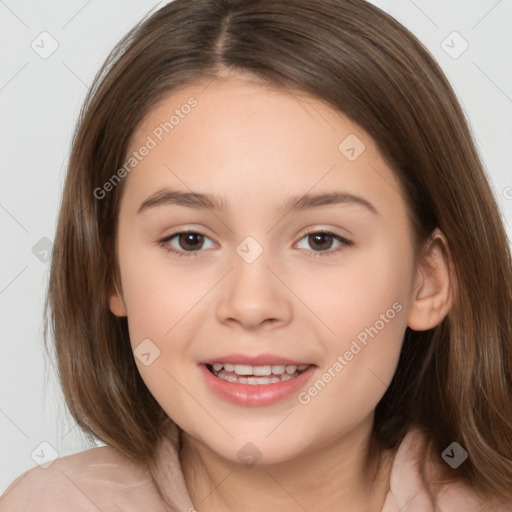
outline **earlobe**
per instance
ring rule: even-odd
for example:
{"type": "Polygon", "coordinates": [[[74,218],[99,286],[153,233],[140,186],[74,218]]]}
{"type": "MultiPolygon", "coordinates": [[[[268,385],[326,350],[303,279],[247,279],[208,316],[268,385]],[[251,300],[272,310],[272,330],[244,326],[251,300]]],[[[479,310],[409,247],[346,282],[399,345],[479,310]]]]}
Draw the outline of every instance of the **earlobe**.
{"type": "Polygon", "coordinates": [[[451,308],[454,299],[455,279],[451,257],[445,237],[437,227],[433,233],[430,241],[424,249],[418,265],[417,278],[411,291],[412,300],[408,314],[408,327],[413,330],[420,331],[431,329],[440,324],[451,308]]]}
{"type": "Polygon", "coordinates": [[[109,296],[109,306],[111,311],[114,315],[119,317],[123,317],[127,316],[127,312],[126,307],[123,296],[118,290],[116,285],[114,282],[113,286],[114,290],[111,289],[109,296]]]}

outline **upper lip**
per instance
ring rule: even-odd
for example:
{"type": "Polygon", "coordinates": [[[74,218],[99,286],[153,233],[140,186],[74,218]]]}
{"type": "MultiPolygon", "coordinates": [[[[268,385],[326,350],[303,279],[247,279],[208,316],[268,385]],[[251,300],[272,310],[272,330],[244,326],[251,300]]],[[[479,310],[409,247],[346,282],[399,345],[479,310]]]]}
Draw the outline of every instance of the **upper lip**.
{"type": "Polygon", "coordinates": [[[253,366],[282,365],[290,366],[291,365],[298,366],[306,364],[311,365],[311,363],[289,359],[282,356],[271,354],[248,355],[244,354],[230,354],[228,355],[223,355],[199,361],[199,364],[207,365],[206,364],[212,365],[216,363],[220,363],[241,364],[253,366]]]}

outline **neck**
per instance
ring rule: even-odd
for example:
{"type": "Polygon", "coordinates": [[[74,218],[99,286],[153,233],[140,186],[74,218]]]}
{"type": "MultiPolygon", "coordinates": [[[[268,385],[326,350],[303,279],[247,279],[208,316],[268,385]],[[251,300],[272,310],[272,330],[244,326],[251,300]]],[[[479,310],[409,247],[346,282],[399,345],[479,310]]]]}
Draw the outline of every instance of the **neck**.
{"type": "Polygon", "coordinates": [[[303,510],[310,512],[330,510],[349,510],[353,512],[381,512],[389,486],[392,457],[390,453],[384,453],[381,459],[375,461],[365,470],[364,464],[369,442],[373,416],[367,422],[341,437],[333,439],[320,446],[315,446],[291,460],[274,464],[257,464],[251,467],[231,461],[219,456],[184,432],[182,434],[182,448],[179,454],[180,462],[188,490],[197,512],[226,512],[236,510],[255,512],[263,510],[279,510],[285,512],[303,510]]]}

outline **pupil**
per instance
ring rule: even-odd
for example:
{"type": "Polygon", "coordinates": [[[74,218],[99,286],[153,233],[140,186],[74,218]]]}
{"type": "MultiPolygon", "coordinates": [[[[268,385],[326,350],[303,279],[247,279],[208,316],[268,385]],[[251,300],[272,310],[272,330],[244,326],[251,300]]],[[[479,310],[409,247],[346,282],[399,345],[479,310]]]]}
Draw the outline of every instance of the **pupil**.
{"type": "Polygon", "coordinates": [[[195,249],[201,246],[202,240],[201,236],[202,237],[203,236],[198,233],[184,233],[180,235],[180,245],[185,249],[187,249],[187,244],[189,249],[195,249]],[[194,243],[194,238],[196,238],[199,237],[199,243],[194,243]],[[192,242],[191,244],[188,242],[192,242]]]}
{"type": "Polygon", "coordinates": [[[317,248],[322,249],[329,249],[332,241],[332,235],[318,233],[320,234],[316,234],[310,235],[310,244],[311,242],[311,237],[314,241],[315,242],[311,244],[313,248],[316,243],[320,240],[319,244],[321,247],[317,247],[317,248]],[[324,242],[322,245],[321,240],[327,238],[328,242],[326,247],[324,242]],[[324,247],[322,247],[323,244],[324,247]]]}
{"type": "MultiPolygon", "coordinates": [[[[196,233],[182,233],[180,236],[180,245],[185,249],[196,249],[202,245],[202,239],[203,235],[196,233]]],[[[317,246],[316,249],[329,249],[332,242],[332,235],[324,233],[317,233],[309,236],[312,247],[317,246]]]]}

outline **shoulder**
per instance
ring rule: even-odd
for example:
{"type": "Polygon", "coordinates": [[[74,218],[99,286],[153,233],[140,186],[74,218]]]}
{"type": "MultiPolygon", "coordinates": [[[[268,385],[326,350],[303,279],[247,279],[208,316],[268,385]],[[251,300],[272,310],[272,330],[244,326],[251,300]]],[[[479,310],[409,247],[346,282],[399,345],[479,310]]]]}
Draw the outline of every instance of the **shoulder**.
{"type": "Polygon", "coordinates": [[[45,468],[37,466],[23,473],[12,482],[0,498],[0,512],[55,512],[73,510],[79,512],[119,510],[132,511],[144,509],[149,505],[151,510],[160,511],[161,507],[159,497],[148,472],[139,465],[127,458],[115,448],[106,446],[90,449],[82,452],[57,459],[45,468]]]}
{"type": "MultiPolygon", "coordinates": [[[[458,512],[462,509],[466,512],[510,512],[510,508],[501,507],[501,504],[490,503],[464,482],[455,478],[447,462],[433,448],[433,444],[427,432],[419,428],[413,428],[407,434],[400,445],[393,461],[390,479],[390,489],[387,497],[386,506],[382,512],[392,512],[400,510],[407,504],[414,505],[413,509],[419,512],[432,512],[441,510],[445,512],[458,512]]],[[[451,449],[449,456],[454,456],[451,449]]]]}

